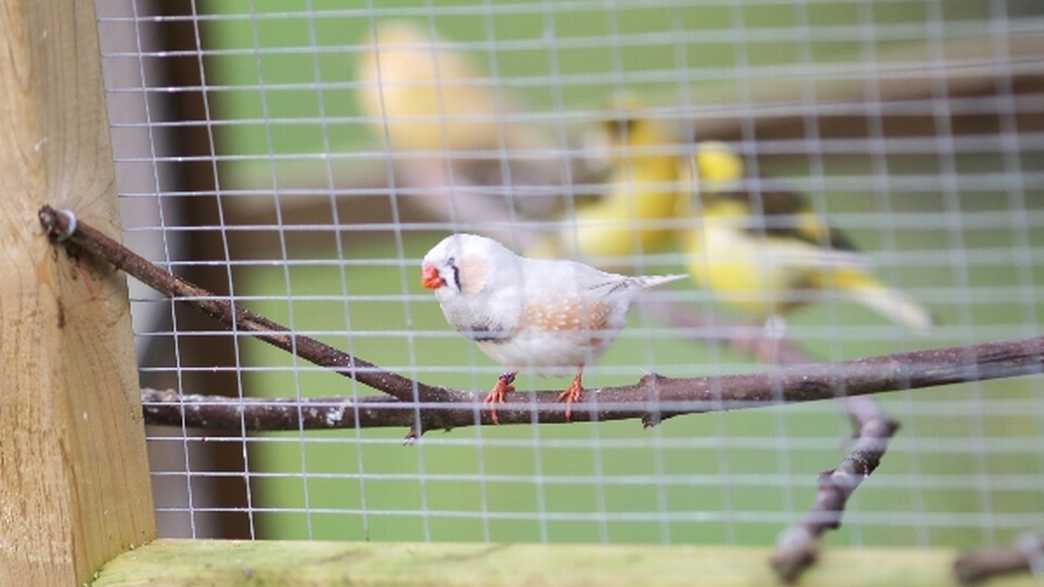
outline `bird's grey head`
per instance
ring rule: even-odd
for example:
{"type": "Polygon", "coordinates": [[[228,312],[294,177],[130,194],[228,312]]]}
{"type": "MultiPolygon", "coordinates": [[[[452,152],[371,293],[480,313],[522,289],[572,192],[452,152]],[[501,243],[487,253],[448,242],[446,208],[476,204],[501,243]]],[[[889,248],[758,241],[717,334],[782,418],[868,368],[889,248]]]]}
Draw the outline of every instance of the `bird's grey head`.
{"type": "Polygon", "coordinates": [[[432,289],[440,301],[447,301],[460,296],[466,297],[478,295],[487,287],[492,276],[502,264],[516,256],[495,240],[472,234],[457,233],[447,237],[434,246],[425,256],[422,262],[422,284],[425,288],[432,289]]]}

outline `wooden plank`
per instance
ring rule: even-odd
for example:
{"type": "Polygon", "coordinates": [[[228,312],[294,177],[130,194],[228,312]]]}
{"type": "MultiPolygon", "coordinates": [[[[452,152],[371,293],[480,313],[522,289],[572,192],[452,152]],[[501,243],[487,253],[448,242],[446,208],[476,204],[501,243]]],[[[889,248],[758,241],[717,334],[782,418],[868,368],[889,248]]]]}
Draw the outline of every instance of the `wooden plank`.
{"type": "MultiPolygon", "coordinates": [[[[268,541],[160,540],[115,559],[105,567],[91,587],[187,587],[197,585],[247,586],[436,585],[448,587],[569,586],[593,585],[629,587],[688,586],[764,586],[778,584],[767,563],[770,549],[720,546],[640,546],[371,543],[268,541]]],[[[955,585],[951,567],[957,552],[948,549],[878,548],[833,548],[826,551],[820,562],[801,579],[801,587],[871,586],[933,587],[955,585]]],[[[1036,584],[1029,575],[992,581],[990,587],[1029,587],[1036,584]]]]}
{"type": "Polygon", "coordinates": [[[94,3],[62,0],[3,0],[0,4],[0,316],[0,576],[0,585],[78,585],[88,580],[103,563],[132,545],[147,542],[155,533],[125,278],[104,266],[74,260],[43,238],[36,211],[45,203],[75,209],[80,216],[115,236],[120,234],[107,112],[105,108],[94,3]]]}
{"type": "MultiPolygon", "coordinates": [[[[749,126],[759,139],[782,140],[805,137],[807,116],[777,109],[808,104],[807,88],[815,88],[813,115],[819,119],[819,138],[851,138],[868,136],[871,127],[868,123],[872,110],[860,113],[833,111],[838,105],[899,102],[914,100],[941,99],[939,88],[946,87],[946,98],[996,95],[1007,77],[1012,79],[1015,94],[1040,91],[1044,76],[1038,64],[1044,56],[1044,38],[1034,33],[1012,32],[1006,36],[1009,58],[1004,67],[996,63],[994,40],[990,35],[942,42],[944,60],[937,61],[930,46],[920,43],[890,48],[877,55],[878,71],[867,72],[857,61],[843,74],[811,78],[753,79],[749,85],[751,106],[742,105],[746,99],[739,92],[743,86],[736,83],[724,83],[697,89],[701,104],[739,105],[700,115],[694,121],[697,140],[740,140],[749,126]],[[869,88],[875,88],[877,95],[868,95],[869,88]]],[[[889,113],[887,109],[880,116],[885,124],[883,131],[886,136],[932,136],[938,132],[933,125],[933,117],[916,114],[889,113]]],[[[984,120],[994,121],[998,114],[987,112],[951,116],[950,123],[955,134],[975,133],[984,120]]],[[[1036,131],[1041,126],[1037,113],[1016,114],[1021,126],[1036,131]]]]}

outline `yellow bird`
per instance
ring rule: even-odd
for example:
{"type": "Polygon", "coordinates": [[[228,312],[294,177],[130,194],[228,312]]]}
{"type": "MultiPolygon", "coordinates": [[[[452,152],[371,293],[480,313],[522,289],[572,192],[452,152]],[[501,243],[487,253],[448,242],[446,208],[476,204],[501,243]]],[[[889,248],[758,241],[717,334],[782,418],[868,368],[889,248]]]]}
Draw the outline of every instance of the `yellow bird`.
{"type": "Polygon", "coordinates": [[[705,191],[716,192],[731,188],[735,188],[743,177],[745,168],[742,158],[726,144],[718,141],[706,141],[698,144],[695,159],[694,171],[698,178],[700,190],[705,191]]]}
{"type": "Polygon", "coordinates": [[[757,194],[739,190],[720,191],[700,190],[694,201],[694,229],[683,232],[683,242],[689,254],[689,270],[695,282],[711,291],[720,299],[766,321],[812,301],[827,291],[869,307],[885,317],[915,330],[924,331],[933,324],[930,315],[923,307],[903,293],[888,287],[879,280],[853,244],[841,231],[831,227],[813,211],[808,200],[800,194],[786,191],[767,191],[757,194]]]}
{"type": "MultiPolygon", "coordinates": [[[[688,159],[676,151],[686,140],[671,121],[651,117],[638,102],[631,98],[617,98],[613,104],[614,115],[596,131],[600,150],[605,150],[611,168],[607,182],[607,193],[595,202],[579,208],[571,222],[567,221],[559,232],[539,242],[527,251],[528,255],[541,257],[574,256],[589,258],[624,257],[662,250],[670,246],[676,227],[671,224],[681,209],[678,204],[687,197],[682,190],[688,159]]],[[[614,264],[609,260],[601,259],[604,264],[614,264]]]]}
{"type": "Polygon", "coordinates": [[[361,110],[368,117],[378,136],[383,136],[386,129],[392,148],[403,150],[439,151],[454,150],[499,150],[502,146],[509,150],[546,147],[550,144],[537,130],[504,120],[513,110],[513,106],[501,100],[478,64],[466,54],[452,49],[446,42],[411,22],[391,20],[378,24],[373,35],[363,40],[360,46],[364,47],[355,65],[360,86],[357,96],[361,110]]]}
{"type": "MultiPolygon", "coordinates": [[[[511,121],[517,106],[497,91],[492,82],[470,55],[456,50],[432,33],[408,21],[389,20],[378,23],[372,35],[360,42],[362,50],[356,64],[359,84],[357,100],[373,131],[392,150],[409,155],[397,159],[406,183],[431,189],[433,195],[448,184],[484,186],[505,185],[538,186],[561,181],[561,162],[549,128],[511,121]]],[[[510,203],[524,214],[547,215],[559,204],[558,199],[536,192],[512,190],[510,203]]],[[[435,206],[443,210],[447,205],[440,202],[435,206]]]]}

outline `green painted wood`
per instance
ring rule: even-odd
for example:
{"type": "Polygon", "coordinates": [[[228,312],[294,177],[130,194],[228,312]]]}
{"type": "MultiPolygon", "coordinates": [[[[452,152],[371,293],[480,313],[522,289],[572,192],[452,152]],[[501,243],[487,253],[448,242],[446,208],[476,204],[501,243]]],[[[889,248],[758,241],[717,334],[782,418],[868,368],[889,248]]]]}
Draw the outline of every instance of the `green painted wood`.
{"type": "MultiPolygon", "coordinates": [[[[285,586],[380,586],[403,585],[452,587],[457,586],[641,586],[765,586],[777,583],[767,564],[770,549],[716,546],[631,546],[427,543],[357,543],[335,542],[172,540],[166,538],[124,554],[107,564],[92,583],[92,587],[285,586]]],[[[803,576],[800,587],[873,586],[933,587],[955,585],[950,568],[956,552],[946,549],[882,548],[827,548],[819,564],[803,576]]],[[[990,587],[1030,587],[1035,584],[1028,575],[989,582],[990,587]]]]}

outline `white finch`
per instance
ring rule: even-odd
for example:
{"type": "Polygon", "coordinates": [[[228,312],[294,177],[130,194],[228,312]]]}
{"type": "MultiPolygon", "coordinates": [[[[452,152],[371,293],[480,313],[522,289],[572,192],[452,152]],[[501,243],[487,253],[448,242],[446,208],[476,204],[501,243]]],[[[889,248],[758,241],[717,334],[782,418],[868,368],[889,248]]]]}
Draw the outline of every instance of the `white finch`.
{"type": "MultiPolygon", "coordinates": [[[[422,264],[422,286],[433,290],[448,322],[464,335],[477,343],[480,349],[507,369],[486,397],[484,403],[502,403],[519,369],[530,368],[541,374],[555,374],[576,369],[573,381],[558,397],[566,402],[565,419],[570,419],[571,405],[583,394],[582,373],[584,366],[602,353],[624,327],[629,306],[643,289],[681,279],[686,275],[648,276],[629,276],[607,273],[575,261],[534,259],[519,256],[493,239],[470,234],[454,234],[442,240],[425,255],[422,264]]],[[[498,422],[494,408],[491,417],[498,422]]]]}

